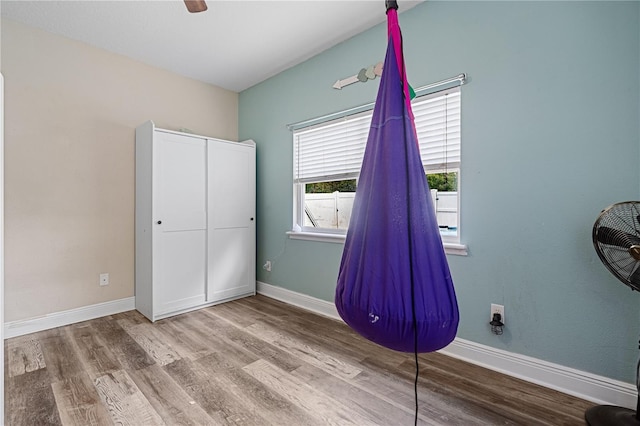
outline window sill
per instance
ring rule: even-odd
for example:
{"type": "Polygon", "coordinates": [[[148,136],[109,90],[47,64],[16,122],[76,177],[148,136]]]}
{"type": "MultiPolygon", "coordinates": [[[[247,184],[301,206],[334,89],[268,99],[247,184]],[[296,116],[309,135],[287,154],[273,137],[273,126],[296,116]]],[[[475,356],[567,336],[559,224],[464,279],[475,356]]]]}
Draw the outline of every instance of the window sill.
{"type": "Polygon", "coordinates": [[[290,239],[304,240],[311,241],[329,242],[334,243],[344,243],[346,235],[342,234],[323,233],[315,232],[302,232],[288,231],[287,234],[290,239]]]}
{"type": "MultiPolygon", "coordinates": [[[[288,231],[287,234],[290,239],[336,243],[343,244],[346,238],[346,235],[342,234],[320,233],[312,232],[300,232],[288,231]]],[[[466,245],[457,243],[444,242],[445,254],[464,256],[468,255],[468,249],[466,245]]]]}

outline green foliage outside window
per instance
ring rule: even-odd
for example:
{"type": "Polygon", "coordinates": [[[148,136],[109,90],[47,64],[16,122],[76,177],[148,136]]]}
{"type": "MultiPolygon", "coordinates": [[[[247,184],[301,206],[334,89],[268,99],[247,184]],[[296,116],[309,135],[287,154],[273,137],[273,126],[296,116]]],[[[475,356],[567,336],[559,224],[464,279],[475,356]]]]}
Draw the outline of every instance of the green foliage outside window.
{"type": "Polygon", "coordinates": [[[458,190],[457,176],[457,172],[451,172],[447,173],[428,174],[427,179],[430,189],[436,189],[439,191],[449,191],[454,192],[458,190]]]}
{"type": "MultiPolygon", "coordinates": [[[[355,178],[350,180],[309,183],[305,185],[305,193],[332,193],[336,191],[341,192],[356,192],[356,182],[355,178]]],[[[442,173],[428,174],[427,179],[430,189],[436,189],[439,191],[452,191],[454,192],[458,190],[457,176],[457,172],[451,172],[447,173],[442,173]]]]}
{"type": "Polygon", "coordinates": [[[332,193],[336,191],[343,192],[356,192],[356,179],[351,180],[333,181],[327,182],[323,182],[309,183],[305,185],[305,193],[332,193]]]}

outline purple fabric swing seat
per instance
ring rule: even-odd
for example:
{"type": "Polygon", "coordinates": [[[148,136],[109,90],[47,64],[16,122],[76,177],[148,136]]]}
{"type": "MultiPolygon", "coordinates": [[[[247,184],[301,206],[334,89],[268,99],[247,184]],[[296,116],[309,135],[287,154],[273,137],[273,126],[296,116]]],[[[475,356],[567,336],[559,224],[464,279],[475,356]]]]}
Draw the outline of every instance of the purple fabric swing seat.
{"type": "Polygon", "coordinates": [[[335,302],[339,314],[348,325],[367,339],[394,350],[405,352],[429,352],[438,350],[449,344],[456,335],[459,318],[458,305],[431,198],[419,151],[404,66],[400,31],[396,9],[388,9],[389,41],[378,94],[374,110],[338,277],[335,302]]]}

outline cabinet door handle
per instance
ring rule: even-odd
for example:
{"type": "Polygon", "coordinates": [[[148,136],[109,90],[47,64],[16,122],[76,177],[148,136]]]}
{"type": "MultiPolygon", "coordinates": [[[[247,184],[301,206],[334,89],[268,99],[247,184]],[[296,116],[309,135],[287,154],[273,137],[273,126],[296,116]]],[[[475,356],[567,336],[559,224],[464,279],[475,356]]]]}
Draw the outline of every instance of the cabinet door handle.
{"type": "Polygon", "coordinates": [[[158,221],[157,222],[158,225],[162,224],[162,221],[160,220],[158,221]]]}
{"type": "Polygon", "coordinates": [[[255,219],[253,217],[249,219],[252,221],[255,219]]]}

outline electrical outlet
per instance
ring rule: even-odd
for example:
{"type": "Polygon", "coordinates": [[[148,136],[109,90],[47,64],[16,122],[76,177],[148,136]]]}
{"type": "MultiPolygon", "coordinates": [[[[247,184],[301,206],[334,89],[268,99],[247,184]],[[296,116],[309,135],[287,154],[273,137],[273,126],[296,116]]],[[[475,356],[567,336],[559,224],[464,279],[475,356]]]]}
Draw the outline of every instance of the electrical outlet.
{"type": "Polygon", "coordinates": [[[105,286],[109,285],[109,274],[107,273],[101,273],[99,276],[99,285],[101,286],[105,286]]]}
{"type": "Polygon", "coordinates": [[[504,307],[503,305],[493,304],[491,304],[491,310],[490,321],[494,320],[493,319],[493,314],[497,313],[501,315],[501,323],[506,324],[505,318],[504,307]]]}
{"type": "Polygon", "coordinates": [[[263,269],[267,271],[267,272],[271,272],[271,268],[272,266],[271,261],[267,260],[263,266],[263,269]]]}

